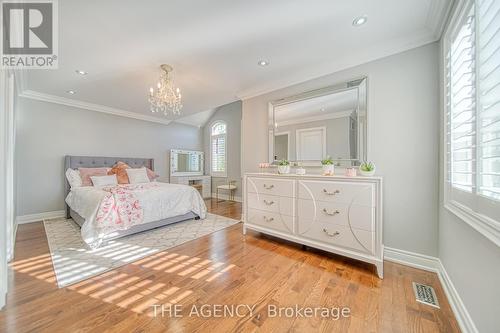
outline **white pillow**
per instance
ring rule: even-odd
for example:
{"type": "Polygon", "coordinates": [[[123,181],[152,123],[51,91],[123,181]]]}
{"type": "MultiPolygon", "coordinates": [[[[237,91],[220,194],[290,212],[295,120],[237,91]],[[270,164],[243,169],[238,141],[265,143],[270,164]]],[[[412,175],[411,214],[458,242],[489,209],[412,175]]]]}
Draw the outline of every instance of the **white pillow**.
{"type": "Polygon", "coordinates": [[[99,187],[113,185],[117,185],[118,183],[117,179],[116,174],[112,174],[114,175],[98,176],[92,176],[90,177],[92,182],[95,187],[99,187]]]}
{"type": "Polygon", "coordinates": [[[145,183],[149,183],[150,179],[148,178],[147,171],[145,167],[141,167],[143,168],[137,168],[133,169],[133,168],[126,169],[127,174],[129,179],[129,183],[132,184],[145,183]]]}
{"type": "Polygon", "coordinates": [[[81,187],[82,185],[82,180],[79,171],[71,168],[68,168],[65,174],[71,188],[81,187]]]}

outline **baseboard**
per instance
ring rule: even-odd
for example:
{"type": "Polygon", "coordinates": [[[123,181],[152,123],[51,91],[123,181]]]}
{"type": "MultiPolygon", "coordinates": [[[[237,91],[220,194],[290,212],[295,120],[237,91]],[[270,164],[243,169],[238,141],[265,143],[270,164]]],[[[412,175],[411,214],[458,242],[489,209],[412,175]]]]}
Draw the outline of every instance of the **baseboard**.
{"type": "MultiPolygon", "coordinates": [[[[223,194],[219,193],[218,198],[221,200],[229,200],[229,195],[227,194],[223,194]]],[[[234,199],[234,201],[238,202],[242,202],[242,198],[238,196],[235,196],[234,199]]],[[[212,198],[216,198],[216,193],[212,193],[212,198]]]]}
{"type": "Polygon", "coordinates": [[[384,247],[384,260],[390,261],[412,267],[424,270],[433,272],[438,273],[440,269],[440,262],[438,258],[403,250],[388,247],[384,247]]]}
{"type": "Polygon", "coordinates": [[[466,332],[477,333],[478,331],[458,292],[454,286],[442,262],[438,259],[439,260],[440,270],[438,274],[439,279],[450,304],[454,313],[458,323],[462,332],[466,332]]]}
{"type": "Polygon", "coordinates": [[[65,211],[63,210],[59,210],[61,211],[55,211],[40,213],[25,215],[21,216],[17,216],[16,219],[17,224],[23,224],[42,221],[46,219],[60,218],[65,216],[65,211]]]}
{"type": "Polygon", "coordinates": [[[440,259],[435,257],[425,255],[403,250],[387,247],[384,248],[384,260],[393,262],[420,269],[437,273],[440,282],[462,332],[467,333],[467,332],[476,333],[478,331],[471,317],[445,269],[440,259]]]}

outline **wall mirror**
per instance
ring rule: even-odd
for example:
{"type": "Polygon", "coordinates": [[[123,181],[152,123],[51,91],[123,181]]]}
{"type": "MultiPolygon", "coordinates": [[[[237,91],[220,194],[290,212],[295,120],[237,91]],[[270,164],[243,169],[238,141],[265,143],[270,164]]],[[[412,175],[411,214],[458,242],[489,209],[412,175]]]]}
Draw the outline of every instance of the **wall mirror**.
{"type": "Polygon", "coordinates": [[[200,151],[181,150],[173,149],[170,152],[170,172],[171,176],[180,176],[199,175],[203,175],[204,165],[204,153],[200,151]]]}
{"type": "Polygon", "coordinates": [[[327,87],[274,101],[269,104],[269,162],[274,163],[280,160],[285,159],[308,166],[320,165],[320,161],[330,155],[338,166],[350,166],[359,165],[361,161],[366,160],[367,132],[367,98],[366,77],[333,86],[327,87]]]}

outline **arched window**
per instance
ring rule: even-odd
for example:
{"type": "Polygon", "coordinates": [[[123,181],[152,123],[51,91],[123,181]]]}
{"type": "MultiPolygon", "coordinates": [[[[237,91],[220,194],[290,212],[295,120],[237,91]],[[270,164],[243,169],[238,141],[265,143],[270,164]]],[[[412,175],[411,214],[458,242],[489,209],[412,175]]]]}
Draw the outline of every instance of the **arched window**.
{"type": "Polygon", "coordinates": [[[216,121],[211,127],[211,176],[227,177],[227,166],[226,168],[227,158],[226,154],[227,150],[227,127],[226,123],[221,121],[216,121]]]}

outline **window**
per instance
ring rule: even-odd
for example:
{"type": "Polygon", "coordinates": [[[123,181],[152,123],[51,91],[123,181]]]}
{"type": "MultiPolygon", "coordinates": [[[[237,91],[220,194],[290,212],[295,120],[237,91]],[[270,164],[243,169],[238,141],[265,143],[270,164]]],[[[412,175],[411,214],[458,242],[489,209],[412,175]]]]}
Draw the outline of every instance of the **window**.
{"type": "Polygon", "coordinates": [[[227,177],[227,160],[226,156],[227,146],[227,128],[226,123],[222,122],[217,122],[212,125],[211,130],[211,175],[214,176],[227,177]]]}
{"type": "Polygon", "coordinates": [[[484,228],[490,230],[498,243],[500,232],[500,0],[481,0],[479,1],[467,1],[453,18],[445,36],[444,43],[446,70],[446,162],[447,172],[446,201],[476,222],[482,223],[484,228]]]}

